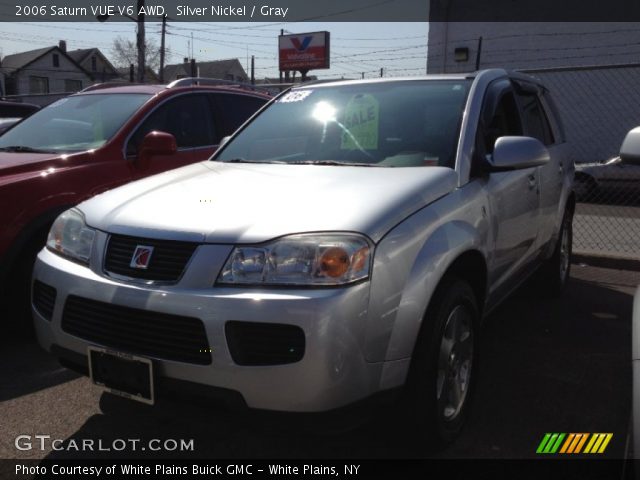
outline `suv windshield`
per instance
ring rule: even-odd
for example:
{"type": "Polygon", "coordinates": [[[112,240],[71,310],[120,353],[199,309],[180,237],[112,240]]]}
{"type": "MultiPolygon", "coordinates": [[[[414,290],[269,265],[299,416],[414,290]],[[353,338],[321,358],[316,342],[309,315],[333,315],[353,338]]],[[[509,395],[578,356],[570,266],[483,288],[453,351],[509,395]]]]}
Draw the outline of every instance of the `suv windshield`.
{"type": "Polygon", "coordinates": [[[219,161],[242,162],[379,166],[384,167],[437,166],[454,167],[458,133],[470,83],[468,80],[449,80],[409,81],[404,80],[378,83],[359,83],[330,86],[311,86],[290,91],[279,98],[235,137],[214,159],[219,161]]]}
{"type": "Polygon", "coordinates": [[[152,95],[146,94],[92,94],[73,96],[61,99],[34,114],[0,137],[0,150],[29,151],[73,152],[98,148],[108,141],[124,123],[152,95]]]}

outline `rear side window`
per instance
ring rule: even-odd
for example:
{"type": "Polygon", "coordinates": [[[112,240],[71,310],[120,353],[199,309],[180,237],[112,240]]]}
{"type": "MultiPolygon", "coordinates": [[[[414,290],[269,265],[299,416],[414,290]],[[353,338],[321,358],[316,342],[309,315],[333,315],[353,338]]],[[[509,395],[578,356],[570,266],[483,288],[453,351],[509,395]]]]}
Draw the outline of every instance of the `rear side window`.
{"type": "Polygon", "coordinates": [[[218,110],[218,116],[221,120],[222,128],[222,136],[226,136],[231,134],[236,130],[252,115],[268,101],[262,98],[246,95],[217,93],[211,94],[218,110]]]}
{"type": "Polygon", "coordinates": [[[557,106],[548,90],[542,89],[541,95],[543,106],[549,118],[556,143],[561,143],[565,142],[566,138],[564,127],[557,106]]]}
{"type": "Polygon", "coordinates": [[[518,95],[521,103],[522,113],[526,135],[536,138],[546,145],[550,145],[554,143],[553,134],[548,120],[540,102],[536,94],[532,92],[525,92],[518,95]]]}
{"type": "Polygon", "coordinates": [[[191,94],[180,96],[169,100],[154,111],[146,118],[131,139],[127,147],[127,155],[136,154],[144,137],[152,131],[160,131],[172,134],[176,138],[177,148],[182,149],[209,146],[217,144],[218,136],[215,131],[208,101],[204,95],[191,94]]]}

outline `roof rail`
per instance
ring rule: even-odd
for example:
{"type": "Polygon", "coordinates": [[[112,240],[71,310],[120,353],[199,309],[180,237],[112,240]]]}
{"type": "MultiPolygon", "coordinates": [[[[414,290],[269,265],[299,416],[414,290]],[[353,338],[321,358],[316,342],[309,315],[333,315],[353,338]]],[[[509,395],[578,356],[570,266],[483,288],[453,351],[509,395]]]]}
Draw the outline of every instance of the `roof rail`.
{"type": "Polygon", "coordinates": [[[257,91],[263,91],[267,89],[262,85],[257,85],[229,80],[218,79],[198,77],[184,77],[176,80],[168,84],[165,88],[171,88],[191,86],[204,85],[214,86],[217,85],[223,85],[240,88],[257,91]]]}
{"type": "Polygon", "coordinates": [[[299,82],[273,83],[262,83],[258,85],[264,88],[285,88],[305,86],[317,84],[333,82],[338,81],[347,81],[347,79],[316,79],[314,80],[307,80],[303,82],[299,82]]]}
{"type": "Polygon", "coordinates": [[[79,92],[86,92],[103,89],[116,87],[136,85],[142,85],[138,83],[124,82],[107,82],[103,83],[99,83],[91,85],[87,87],[79,92]]]}
{"type": "Polygon", "coordinates": [[[264,88],[288,88],[299,84],[295,84],[293,83],[290,82],[286,83],[261,83],[257,85],[261,87],[264,88]]]}

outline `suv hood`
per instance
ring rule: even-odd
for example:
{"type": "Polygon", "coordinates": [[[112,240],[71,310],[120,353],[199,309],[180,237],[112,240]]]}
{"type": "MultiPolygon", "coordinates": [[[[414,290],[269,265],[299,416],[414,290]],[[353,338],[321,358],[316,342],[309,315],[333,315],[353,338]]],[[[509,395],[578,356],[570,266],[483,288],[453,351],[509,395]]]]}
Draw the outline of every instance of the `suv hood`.
{"type": "Polygon", "coordinates": [[[59,153],[39,153],[17,152],[0,152],[0,175],[12,174],[30,170],[41,167],[36,165],[40,163],[61,157],[59,153]]]}
{"type": "Polygon", "coordinates": [[[457,176],[452,169],[441,167],[394,168],[268,164],[235,164],[206,161],[144,179],[102,194],[80,205],[89,226],[105,231],[135,236],[215,243],[253,243],[265,241],[288,234],[324,231],[351,231],[366,234],[375,242],[407,216],[456,188],[457,176]]]}

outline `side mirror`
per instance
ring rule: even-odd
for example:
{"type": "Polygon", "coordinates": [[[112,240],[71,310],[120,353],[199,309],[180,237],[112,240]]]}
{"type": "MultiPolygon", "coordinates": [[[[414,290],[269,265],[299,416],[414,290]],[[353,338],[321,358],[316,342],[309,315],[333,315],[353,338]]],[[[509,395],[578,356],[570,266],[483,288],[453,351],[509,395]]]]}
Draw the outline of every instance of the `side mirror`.
{"type": "Polygon", "coordinates": [[[175,137],[169,133],[158,131],[152,131],[144,137],[140,146],[138,156],[138,160],[141,168],[145,168],[147,167],[151,157],[155,155],[169,155],[174,154],[177,150],[177,145],[175,137]]]}
{"type": "Polygon", "coordinates": [[[231,136],[226,136],[222,138],[219,143],[218,149],[222,147],[230,140],[231,136]]]}
{"type": "Polygon", "coordinates": [[[489,171],[500,171],[522,169],[543,165],[548,162],[550,157],[547,148],[538,140],[532,137],[520,136],[503,136],[496,140],[489,171]]]}
{"type": "Polygon", "coordinates": [[[640,164],[640,127],[637,127],[628,132],[621,146],[620,155],[621,160],[626,163],[636,164],[640,164]]]}

